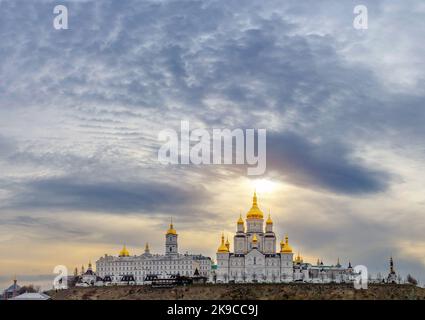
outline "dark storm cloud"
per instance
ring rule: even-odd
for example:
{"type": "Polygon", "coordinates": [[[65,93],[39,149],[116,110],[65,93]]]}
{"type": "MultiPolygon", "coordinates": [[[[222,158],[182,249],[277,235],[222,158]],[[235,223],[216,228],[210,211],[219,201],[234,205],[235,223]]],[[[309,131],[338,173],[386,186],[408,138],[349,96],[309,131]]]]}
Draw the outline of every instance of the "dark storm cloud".
{"type": "Polygon", "coordinates": [[[268,170],[276,170],[283,176],[283,180],[308,188],[317,189],[326,189],[337,193],[358,194],[385,191],[390,181],[390,174],[384,171],[373,168],[369,168],[362,164],[361,160],[353,157],[350,153],[349,149],[338,141],[312,142],[303,137],[291,132],[276,134],[269,134],[267,138],[267,160],[268,170]]]}
{"type": "Polygon", "coordinates": [[[3,206],[3,209],[22,210],[26,209],[56,211],[92,211],[110,213],[138,213],[151,215],[158,214],[165,211],[173,214],[177,213],[182,215],[193,214],[187,207],[196,206],[205,196],[203,189],[198,187],[195,194],[193,188],[152,181],[137,182],[127,181],[102,181],[102,177],[92,181],[72,176],[65,177],[38,179],[25,182],[23,186],[19,186],[19,192],[3,206]]]}

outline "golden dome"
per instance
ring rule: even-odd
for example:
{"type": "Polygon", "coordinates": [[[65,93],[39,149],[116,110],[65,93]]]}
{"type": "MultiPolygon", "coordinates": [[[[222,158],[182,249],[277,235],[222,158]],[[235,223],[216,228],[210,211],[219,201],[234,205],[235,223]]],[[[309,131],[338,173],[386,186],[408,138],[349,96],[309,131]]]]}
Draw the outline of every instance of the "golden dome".
{"type": "Polygon", "coordinates": [[[119,256],[122,257],[126,257],[130,256],[130,254],[128,250],[127,250],[125,245],[124,245],[122,250],[120,251],[119,256]]]}
{"type": "Polygon", "coordinates": [[[263,219],[263,213],[259,208],[257,204],[257,199],[256,192],[254,192],[252,208],[248,211],[247,215],[247,219],[263,219]]]}
{"type": "Polygon", "coordinates": [[[230,249],[230,243],[228,239],[228,237],[225,244],[228,249],[229,251],[230,249]]]}
{"type": "Polygon", "coordinates": [[[258,240],[256,234],[254,233],[252,240],[253,243],[256,243],[258,240]]]}
{"type": "Polygon", "coordinates": [[[171,222],[168,230],[167,231],[166,235],[171,235],[169,234],[175,235],[177,234],[176,231],[173,226],[172,220],[171,218],[171,222]]]}
{"type": "Polygon", "coordinates": [[[271,218],[271,216],[269,213],[268,218],[266,222],[266,224],[273,224],[273,222],[271,218]]]}
{"type": "Polygon", "coordinates": [[[303,263],[303,260],[298,251],[298,254],[296,258],[295,259],[295,263],[303,263]]]}
{"type": "Polygon", "coordinates": [[[227,253],[229,252],[229,248],[226,245],[224,241],[224,234],[222,234],[221,240],[221,244],[217,250],[217,253],[227,253]]]}
{"type": "Polygon", "coordinates": [[[285,236],[285,243],[282,239],[281,244],[281,253],[292,253],[292,248],[289,244],[288,236],[285,236]]]}
{"type": "Polygon", "coordinates": [[[237,222],[237,224],[244,224],[244,222],[242,218],[242,217],[241,213],[240,216],[237,222]]]}

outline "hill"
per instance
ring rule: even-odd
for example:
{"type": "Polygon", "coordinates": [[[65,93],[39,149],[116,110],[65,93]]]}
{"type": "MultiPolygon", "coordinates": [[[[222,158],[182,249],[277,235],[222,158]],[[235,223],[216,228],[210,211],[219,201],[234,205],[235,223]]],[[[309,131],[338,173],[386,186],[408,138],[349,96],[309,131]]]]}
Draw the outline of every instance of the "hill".
{"type": "Polygon", "coordinates": [[[255,300],[329,300],[345,300],[349,299],[362,300],[380,300],[389,299],[393,300],[416,299],[425,300],[425,289],[410,285],[386,284],[370,284],[367,290],[357,290],[350,284],[218,284],[216,285],[195,285],[171,288],[152,288],[148,286],[129,286],[95,287],[85,288],[75,287],[59,291],[49,291],[48,294],[55,300],[117,300],[121,299],[136,300],[236,300],[248,299],[255,300]]]}

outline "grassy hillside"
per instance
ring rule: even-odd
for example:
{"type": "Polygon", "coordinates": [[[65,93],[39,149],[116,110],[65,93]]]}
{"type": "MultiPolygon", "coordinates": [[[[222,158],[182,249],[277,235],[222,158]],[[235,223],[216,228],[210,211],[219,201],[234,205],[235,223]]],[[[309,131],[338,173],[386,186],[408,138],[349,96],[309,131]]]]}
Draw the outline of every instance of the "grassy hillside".
{"type": "Polygon", "coordinates": [[[152,288],[148,286],[127,286],[107,287],[85,288],[73,288],[56,292],[51,290],[48,294],[54,299],[59,300],[78,300],[82,299],[107,300],[125,299],[138,300],[185,299],[192,300],[200,299],[211,300],[230,299],[235,300],[244,299],[277,300],[298,299],[302,300],[321,299],[365,299],[369,300],[396,299],[418,299],[425,300],[425,289],[410,285],[382,284],[370,284],[367,290],[354,290],[353,285],[343,284],[269,284],[221,284],[219,285],[196,285],[166,289],[152,288]]]}

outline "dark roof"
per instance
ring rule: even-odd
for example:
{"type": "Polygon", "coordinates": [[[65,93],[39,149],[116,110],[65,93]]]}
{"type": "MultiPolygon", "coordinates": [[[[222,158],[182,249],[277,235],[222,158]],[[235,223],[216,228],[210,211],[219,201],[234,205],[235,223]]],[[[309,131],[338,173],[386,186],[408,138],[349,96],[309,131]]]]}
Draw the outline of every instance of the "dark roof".
{"type": "Polygon", "coordinates": [[[124,275],[123,277],[122,275],[121,281],[125,282],[128,281],[135,281],[134,276],[132,275],[124,275]]]}
{"type": "Polygon", "coordinates": [[[13,284],[6,289],[5,292],[9,293],[13,292],[12,293],[15,291],[18,291],[21,287],[15,283],[13,284]]]}

